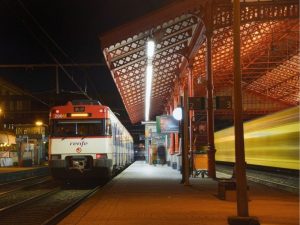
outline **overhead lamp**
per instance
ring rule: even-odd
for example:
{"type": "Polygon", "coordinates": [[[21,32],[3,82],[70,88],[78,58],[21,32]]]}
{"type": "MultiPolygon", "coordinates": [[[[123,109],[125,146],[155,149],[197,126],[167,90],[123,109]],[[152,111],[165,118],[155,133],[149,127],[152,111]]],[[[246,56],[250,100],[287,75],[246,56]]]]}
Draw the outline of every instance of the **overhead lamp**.
{"type": "Polygon", "coordinates": [[[42,126],[43,124],[43,122],[41,121],[36,121],[35,124],[37,126],[42,126]]]}
{"type": "Polygon", "coordinates": [[[89,113],[71,113],[71,117],[88,117],[89,115],[89,113]]]}
{"type": "Polygon", "coordinates": [[[148,59],[152,59],[154,55],[155,45],[155,44],[154,40],[151,39],[147,41],[147,55],[148,59]]]}
{"type": "Polygon", "coordinates": [[[147,43],[147,58],[146,77],[146,82],[145,87],[146,85],[145,102],[145,121],[147,121],[149,120],[150,108],[151,94],[152,84],[153,70],[152,61],[154,56],[155,48],[155,43],[154,41],[150,39],[147,43]]]}
{"type": "Polygon", "coordinates": [[[182,108],[180,107],[176,107],[173,111],[173,113],[172,114],[175,119],[179,121],[182,120],[182,108]]]}
{"type": "Polygon", "coordinates": [[[148,121],[149,119],[150,105],[151,95],[152,83],[153,69],[152,65],[147,65],[146,72],[146,87],[145,104],[145,121],[148,121]]]}

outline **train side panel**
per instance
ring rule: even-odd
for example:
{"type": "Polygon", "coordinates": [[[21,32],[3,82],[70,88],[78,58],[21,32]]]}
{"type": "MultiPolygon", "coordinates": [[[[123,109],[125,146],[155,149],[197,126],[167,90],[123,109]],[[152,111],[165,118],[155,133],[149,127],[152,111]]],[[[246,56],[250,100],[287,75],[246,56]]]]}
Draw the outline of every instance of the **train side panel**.
{"type": "MultiPolygon", "coordinates": [[[[299,107],[296,107],[276,113],[251,121],[244,123],[244,131],[245,155],[247,164],[296,170],[299,170],[299,107]]],[[[215,145],[217,150],[216,155],[216,160],[226,162],[235,162],[234,132],[234,128],[232,127],[216,132],[215,135],[215,145]]]]}

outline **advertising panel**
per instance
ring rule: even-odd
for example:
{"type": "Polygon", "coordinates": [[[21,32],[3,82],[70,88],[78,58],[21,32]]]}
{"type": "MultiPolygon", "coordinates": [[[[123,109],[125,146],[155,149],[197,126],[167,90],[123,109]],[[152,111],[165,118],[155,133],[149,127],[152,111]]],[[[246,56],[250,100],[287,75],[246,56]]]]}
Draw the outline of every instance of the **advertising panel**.
{"type": "Polygon", "coordinates": [[[158,116],[156,117],[157,133],[165,133],[163,134],[172,133],[178,133],[179,131],[179,122],[176,120],[175,120],[173,116],[169,115],[161,115],[163,116],[158,116]]]}

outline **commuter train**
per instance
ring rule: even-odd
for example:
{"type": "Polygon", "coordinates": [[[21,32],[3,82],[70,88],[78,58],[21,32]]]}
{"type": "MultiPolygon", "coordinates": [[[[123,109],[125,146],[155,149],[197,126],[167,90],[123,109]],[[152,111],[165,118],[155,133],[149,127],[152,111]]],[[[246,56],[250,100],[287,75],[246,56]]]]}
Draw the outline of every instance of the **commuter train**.
{"type": "Polygon", "coordinates": [[[106,106],[101,105],[97,100],[75,100],[62,106],[56,106],[51,108],[49,118],[50,131],[49,140],[49,165],[52,176],[57,179],[66,179],[89,178],[108,179],[118,171],[132,163],[134,158],[133,143],[133,139],[129,133],[110,109],[106,106]]]}
{"type": "MultiPolygon", "coordinates": [[[[282,169],[299,170],[299,106],[297,106],[250,121],[244,123],[244,134],[245,152],[246,164],[251,165],[269,167],[282,169]]],[[[225,162],[235,162],[234,139],[234,126],[215,133],[215,145],[217,150],[216,155],[216,161],[225,162]]]]}

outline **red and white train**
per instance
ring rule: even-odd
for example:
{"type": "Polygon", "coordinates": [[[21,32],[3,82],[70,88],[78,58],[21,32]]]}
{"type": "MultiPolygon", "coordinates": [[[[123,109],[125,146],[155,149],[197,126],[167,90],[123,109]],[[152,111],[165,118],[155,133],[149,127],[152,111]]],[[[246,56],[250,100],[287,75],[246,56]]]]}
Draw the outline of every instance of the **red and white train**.
{"type": "Polygon", "coordinates": [[[98,101],[92,100],[76,100],[61,106],[56,106],[51,109],[49,119],[50,117],[49,154],[49,166],[53,177],[59,179],[72,178],[91,178],[108,179],[116,172],[132,163],[134,159],[133,140],[129,133],[110,109],[106,106],[101,105],[98,101]]]}

